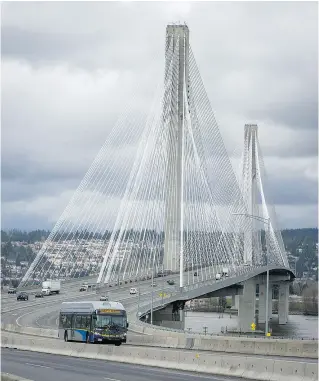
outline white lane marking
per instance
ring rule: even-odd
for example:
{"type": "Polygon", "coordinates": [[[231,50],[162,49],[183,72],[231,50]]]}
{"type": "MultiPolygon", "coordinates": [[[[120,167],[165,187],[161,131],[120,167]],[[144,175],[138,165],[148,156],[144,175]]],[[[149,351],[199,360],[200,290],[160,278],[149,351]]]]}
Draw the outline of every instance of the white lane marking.
{"type": "Polygon", "coordinates": [[[115,381],[119,381],[121,380],[110,378],[104,377],[104,380],[115,381]]]}
{"type": "Polygon", "coordinates": [[[31,366],[44,368],[51,369],[50,367],[36,364],[30,363],[24,363],[27,365],[31,365],[31,366]]]}
{"type": "MultiPolygon", "coordinates": [[[[27,315],[34,313],[34,312],[38,310],[33,310],[31,311],[30,311],[19,316],[16,320],[16,324],[21,327],[23,326],[19,323],[19,321],[20,319],[27,315]]],[[[48,308],[49,306],[48,307],[44,307],[44,308],[48,308]]]]}

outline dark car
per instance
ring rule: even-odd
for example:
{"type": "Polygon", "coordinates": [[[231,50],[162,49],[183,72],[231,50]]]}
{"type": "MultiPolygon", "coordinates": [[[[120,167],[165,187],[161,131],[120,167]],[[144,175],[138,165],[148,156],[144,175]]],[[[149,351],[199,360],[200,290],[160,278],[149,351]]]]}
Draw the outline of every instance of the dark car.
{"type": "Polygon", "coordinates": [[[8,294],[16,294],[17,290],[14,288],[9,288],[8,290],[8,294]]]}
{"type": "Polygon", "coordinates": [[[194,276],[198,276],[198,273],[196,272],[194,272],[194,276]]]}
{"type": "Polygon", "coordinates": [[[17,301],[22,300],[28,300],[28,294],[24,292],[20,292],[22,293],[18,294],[17,299],[17,301]]]}
{"type": "Polygon", "coordinates": [[[175,283],[175,281],[173,280],[169,280],[166,282],[170,285],[174,285],[175,283]]]}
{"type": "Polygon", "coordinates": [[[43,298],[43,296],[44,296],[42,292],[38,292],[35,294],[35,298],[43,298]]]}

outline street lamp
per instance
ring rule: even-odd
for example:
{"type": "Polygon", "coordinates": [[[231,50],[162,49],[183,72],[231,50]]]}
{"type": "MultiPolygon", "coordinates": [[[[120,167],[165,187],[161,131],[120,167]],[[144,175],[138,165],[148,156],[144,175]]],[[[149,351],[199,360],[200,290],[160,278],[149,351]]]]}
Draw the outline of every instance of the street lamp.
{"type": "Polygon", "coordinates": [[[153,253],[153,264],[152,269],[151,286],[151,290],[152,288],[151,293],[151,326],[153,323],[153,293],[154,285],[153,287],[154,281],[154,268],[155,256],[155,252],[153,248],[154,255],[153,253]]]}
{"type": "MultiPolygon", "coordinates": [[[[233,213],[233,215],[238,215],[247,217],[261,221],[267,223],[267,227],[268,239],[266,236],[266,253],[267,251],[266,260],[266,264],[268,267],[268,255],[270,255],[269,243],[270,233],[270,218],[265,218],[258,216],[242,213],[233,213]]],[[[269,320],[268,313],[269,313],[268,309],[269,305],[269,270],[267,267],[266,276],[266,306],[265,310],[266,315],[265,324],[265,335],[267,335],[269,328],[269,320]]]]}

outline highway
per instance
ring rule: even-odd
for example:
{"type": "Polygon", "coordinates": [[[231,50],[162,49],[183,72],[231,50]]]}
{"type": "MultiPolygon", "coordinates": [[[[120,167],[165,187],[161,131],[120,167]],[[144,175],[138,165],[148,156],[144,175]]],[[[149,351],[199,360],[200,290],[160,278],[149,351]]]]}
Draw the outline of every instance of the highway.
{"type": "MultiPolygon", "coordinates": [[[[40,290],[41,286],[28,291],[29,297],[29,301],[16,301],[16,295],[2,294],[2,307],[1,316],[3,324],[15,324],[28,327],[53,329],[57,327],[57,319],[62,301],[81,300],[99,300],[99,296],[96,291],[82,292],[78,292],[83,280],[76,279],[72,282],[61,283],[61,290],[60,294],[47,296],[43,298],[35,299],[33,293],[40,290]]],[[[124,284],[119,287],[112,287],[102,291],[101,294],[105,291],[108,295],[110,300],[122,302],[126,309],[137,305],[138,301],[138,296],[129,294],[130,287],[140,288],[140,302],[150,301],[152,289],[151,284],[153,280],[149,279],[135,283],[124,284]]],[[[154,297],[154,301],[161,299],[159,295],[163,290],[168,296],[174,294],[179,287],[179,273],[173,275],[154,279],[157,285],[153,287],[154,297]],[[167,279],[175,279],[175,285],[171,286],[167,284],[167,279]]],[[[185,272],[185,278],[189,277],[193,272],[185,272]]]]}
{"type": "Polygon", "coordinates": [[[57,379],[65,381],[131,381],[164,381],[196,381],[200,380],[207,381],[224,381],[229,380],[236,381],[243,380],[242,378],[218,376],[196,373],[163,369],[138,365],[134,365],[102,360],[96,360],[63,356],[16,350],[2,348],[1,357],[1,372],[9,373],[35,381],[56,381],[57,379]]]}
{"type": "MultiPolygon", "coordinates": [[[[56,295],[47,296],[43,298],[34,299],[34,295],[29,294],[29,301],[16,301],[16,295],[8,295],[2,299],[2,311],[1,316],[3,324],[15,324],[20,326],[40,328],[57,329],[57,320],[62,301],[79,300],[99,300],[100,295],[95,292],[79,292],[80,284],[73,285],[62,285],[61,293],[56,295]]],[[[151,300],[151,279],[140,283],[140,298],[136,295],[130,295],[129,292],[130,287],[138,287],[138,285],[129,284],[114,288],[109,288],[108,291],[109,300],[114,300],[122,302],[126,310],[138,305],[138,298],[141,303],[151,300]]],[[[171,286],[167,285],[167,277],[156,279],[157,286],[153,288],[154,296],[154,300],[160,298],[159,294],[162,290],[168,295],[175,292],[175,286],[171,286]]]]}
{"type": "MultiPolygon", "coordinates": [[[[83,283],[83,279],[76,279],[72,282],[62,282],[61,287],[61,294],[48,296],[43,298],[35,299],[33,294],[41,289],[41,285],[31,290],[26,290],[29,294],[29,300],[25,302],[23,301],[17,302],[16,295],[9,295],[2,292],[2,307],[1,316],[3,324],[15,324],[22,326],[51,329],[57,327],[56,319],[62,302],[68,300],[99,300],[99,296],[95,292],[79,292],[80,285],[83,283]]],[[[138,295],[129,295],[129,291],[130,287],[140,287],[140,302],[146,301],[151,299],[151,279],[122,285],[119,287],[105,288],[110,300],[121,301],[126,309],[137,305],[138,295]]],[[[174,294],[179,288],[179,274],[176,274],[168,276],[154,279],[158,286],[153,288],[154,292],[154,301],[160,299],[159,292],[164,291],[167,295],[174,294]],[[171,286],[167,284],[167,279],[175,279],[175,285],[171,286]]],[[[194,281],[204,280],[204,275],[208,277],[208,271],[202,269],[199,277],[193,278],[193,270],[185,273],[185,279],[194,279],[194,281]]],[[[211,269],[214,273],[220,270],[216,269],[211,269]]],[[[93,278],[85,280],[93,282],[93,278]]]]}

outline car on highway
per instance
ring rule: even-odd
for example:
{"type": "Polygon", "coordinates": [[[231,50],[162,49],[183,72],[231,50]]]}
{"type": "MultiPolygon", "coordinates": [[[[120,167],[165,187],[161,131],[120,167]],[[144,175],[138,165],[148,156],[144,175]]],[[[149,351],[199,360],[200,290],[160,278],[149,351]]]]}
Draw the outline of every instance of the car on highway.
{"type": "Polygon", "coordinates": [[[170,285],[174,285],[175,283],[175,281],[173,280],[169,280],[166,282],[170,285]]]}
{"type": "Polygon", "coordinates": [[[16,294],[17,290],[14,288],[9,288],[8,290],[8,294],[16,294]]]}
{"type": "Polygon", "coordinates": [[[101,295],[100,297],[100,301],[108,301],[108,296],[104,295],[101,295]]]}
{"type": "Polygon", "coordinates": [[[45,295],[41,292],[37,292],[36,294],[35,292],[35,298],[43,298],[44,296],[45,295]]]}
{"type": "Polygon", "coordinates": [[[17,301],[23,300],[25,300],[23,301],[28,300],[28,294],[26,292],[22,292],[18,294],[17,297],[17,301]]]}
{"type": "Polygon", "coordinates": [[[156,282],[153,282],[151,285],[151,287],[156,287],[157,286],[156,282]]]}
{"type": "Polygon", "coordinates": [[[83,291],[87,291],[88,289],[88,285],[83,285],[81,286],[79,291],[82,292],[83,291]]]}
{"type": "Polygon", "coordinates": [[[132,295],[137,294],[137,289],[135,288],[130,288],[130,294],[132,295]]]}

